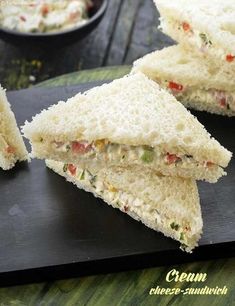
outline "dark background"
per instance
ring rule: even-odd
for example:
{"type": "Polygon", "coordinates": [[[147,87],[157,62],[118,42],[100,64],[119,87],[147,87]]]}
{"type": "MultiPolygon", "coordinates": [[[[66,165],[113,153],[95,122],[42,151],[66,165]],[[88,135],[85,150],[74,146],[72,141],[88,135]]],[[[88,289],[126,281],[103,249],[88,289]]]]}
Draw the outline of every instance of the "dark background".
{"type": "Polygon", "coordinates": [[[97,29],[82,41],[60,49],[53,50],[42,48],[34,48],[25,46],[23,49],[11,45],[0,40],[0,83],[7,89],[16,89],[25,88],[29,86],[53,77],[80,70],[108,66],[131,64],[136,59],[151,51],[161,48],[171,43],[171,39],[162,34],[157,28],[158,24],[158,14],[152,0],[109,0],[109,5],[106,14],[97,29]]]}

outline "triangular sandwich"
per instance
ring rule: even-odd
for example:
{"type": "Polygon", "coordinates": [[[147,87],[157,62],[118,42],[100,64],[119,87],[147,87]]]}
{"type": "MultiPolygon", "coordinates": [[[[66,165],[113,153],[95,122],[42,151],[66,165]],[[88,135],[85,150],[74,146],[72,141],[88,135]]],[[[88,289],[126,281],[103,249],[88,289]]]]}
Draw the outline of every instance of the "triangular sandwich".
{"type": "Polygon", "coordinates": [[[212,113],[230,116],[235,116],[235,83],[234,79],[235,71],[235,66],[225,63],[217,62],[212,65],[206,58],[198,53],[193,52],[189,52],[179,45],[176,45],[153,52],[139,59],[134,63],[132,71],[134,73],[141,72],[156,82],[162,87],[166,89],[176,97],[178,101],[182,102],[185,106],[196,110],[207,111],[212,113]]]}
{"type": "Polygon", "coordinates": [[[162,89],[154,82],[140,73],[134,75],[125,77],[92,89],[83,94],[79,94],[65,102],[60,102],[34,117],[32,122],[26,122],[23,130],[25,137],[30,140],[32,147],[32,155],[37,158],[54,160],[77,164],[82,166],[92,162],[97,162],[106,166],[120,165],[124,166],[135,165],[158,171],[165,175],[187,177],[215,182],[225,173],[223,168],[227,166],[232,155],[213,138],[190,112],[168,92],[162,89]]]}
{"type": "Polygon", "coordinates": [[[120,210],[154,230],[162,232],[166,236],[175,239],[181,243],[183,248],[190,252],[197,245],[201,235],[203,225],[197,187],[195,180],[161,176],[154,173],[150,170],[143,168],[141,172],[137,167],[126,168],[118,167],[103,168],[99,166],[93,167],[81,168],[72,164],[66,164],[59,162],[47,160],[47,166],[57,173],[61,175],[78,187],[92,193],[97,197],[102,199],[111,206],[120,210]]]}
{"type": "Polygon", "coordinates": [[[23,161],[28,160],[28,154],[21,135],[17,125],[15,117],[11,109],[11,107],[7,99],[5,90],[0,86],[0,167],[4,170],[9,170],[14,166],[17,161],[23,161]]]}

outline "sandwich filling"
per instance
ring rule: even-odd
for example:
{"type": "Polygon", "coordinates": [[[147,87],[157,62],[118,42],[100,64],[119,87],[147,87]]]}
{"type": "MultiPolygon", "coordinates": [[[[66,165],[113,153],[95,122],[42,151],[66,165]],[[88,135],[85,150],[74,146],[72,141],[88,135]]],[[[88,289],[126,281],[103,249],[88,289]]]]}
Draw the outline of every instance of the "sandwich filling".
{"type": "Polygon", "coordinates": [[[198,30],[193,28],[189,22],[176,20],[172,18],[167,20],[161,16],[160,21],[161,19],[160,29],[161,29],[168,34],[173,32],[178,33],[176,34],[183,38],[182,39],[186,38],[192,46],[197,46],[200,51],[204,53],[210,53],[210,54],[215,56],[216,57],[221,57],[221,59],[225,60],[230,63],[234,61],[235,61],[235,54],[225,53],[225,51],[217,44],[213,41],[213,40],[207,33],[198,31],[198,30]]]}
{"type": "MultiPolygon", "coordinates": [[[[139,164],[154,167],[152,168],[179,167],[189,169],[200,166],[207,169],[211,170],[219,166],[209,160],[201,161],[196,161],[192,155],[188,155],[184,153],[177,153],[164,151],[148,146],[136,146],[124,145],[112,143],[107,140],[99,140],[90,142],[83,140],[85,141],[79,141],[63,142],[53,141],[49,143],[50,149],[55,152],[67,154],[70,153],[76,158],[76,156],[80,156],[87,160],[103,161],[108,162],[122,164],[130,163],[135,164],[139,164]]],[[[41,139],[41,143],[45,140],[41,139]]]]}
{"type": "Polygon", "coordinates": [[[2,136],[0,132],[0,151],[1,153],[8,161],[13,163],[15,161],[16,157],[16,148],[9,144],[3,135],[2,136]]]}
{"type": "Polygon", "coordinates": [[[50,32],[69,29],[77,26],[87,21],[88,19],[88,11],[92,8],[93,4],[90,0],[65,0],[61,1],[55,0],[39,0],[37,1],[18,1],[22,3],[16,4],[17,1],[13,4],[6,3],[2,5],[0,0],[0,25],[8,29],[31,33],[40,32],[50,32]]]}
{"type": "Polygon", "coordinates": [[[181,98],[187,98],[188,101],[192,101],[197,100],[205,101],[206,104],[216,105],[217,107],[222,109],[224,110],[228,110],[235,111],[235,93],[231,92],[228,92],[214,89],[196,88],[192,87],[182,84],[171,81],[163,80],[157,80],[157,81],[162,87],[166,89],[172,94],[179,100],[181,100],[181,98]]]}
{"type": "Polygon", "coordinates": [[[64,164],[63,168],[63,172],[73,180],[85,186],[89,186],[89,188],[94,189],[97,194],[103,196],[101,197],[108,200],[108,201],[113,207],[118,208],[122,211],[131,215],[136,215],[136,219],[140,219],[149,220],[152,227],[157,226],[171,232],[173,231],[174,237],[182,243],[181,247],[187,249],[187,246],[191,244],[197,234],[193,232],[188,221],[183,218],[181,221],[175,218],[171,218],[166,214],[161,213],[154,205],[150,203],[146,203],[141,199],[135,198],[132,194],[116,188],[116,187],[110,184],[108,180],[101,177],[96,173],[93,174],[90,170],[86,169],[82,169],[72,164],[64,164]]]}

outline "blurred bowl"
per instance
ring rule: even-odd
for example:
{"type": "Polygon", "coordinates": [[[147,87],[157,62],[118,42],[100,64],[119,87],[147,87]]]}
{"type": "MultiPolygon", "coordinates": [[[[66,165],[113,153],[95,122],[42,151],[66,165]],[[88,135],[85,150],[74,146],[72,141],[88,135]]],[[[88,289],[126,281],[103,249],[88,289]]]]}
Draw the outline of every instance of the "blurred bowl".
{"type": "Polygon", "coordinates": [[[94,6],[89,13],[89,18],[87,22],[75,27],[68,30],[62,30],[57,32],[45,33],[27,33],[14,30],[7,29],[0,26],[0,38],[12,44],[21,46],[34,45],[41,45],[51,47],[55,46],[56,47],[64,46],[82,39],[95,29],[102,19],[104,15],[107,8],[108,0],[93,0],[94,6]]]}

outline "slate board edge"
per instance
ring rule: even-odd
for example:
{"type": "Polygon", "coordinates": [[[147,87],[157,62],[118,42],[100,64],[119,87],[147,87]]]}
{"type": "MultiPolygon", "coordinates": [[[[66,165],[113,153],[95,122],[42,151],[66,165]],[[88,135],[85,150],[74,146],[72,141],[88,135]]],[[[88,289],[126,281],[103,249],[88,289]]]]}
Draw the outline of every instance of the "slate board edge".
{"type": "MultiPolygon", "coordinates": [[[[51,272],[51,269],[55,269],[54,276],[49,275],[52,273],[48,273],[49,279],[65,278],[73,276],[73,271],[76,271],[76,276],[97,273],[103,273],[112,272],[112,269],[102,269],[98,263],[98,269],[96,266],[97,262],[94,261],[93,264],[94,270],[87,273],[82,269],[80,269],[80,265],[78,263],[52,267],[45,267],[44,269],[51,272]],[[62,272],[57,275],[56,270],[62,272]],[[74,268],[77,264],[78,270],[74,268]],[[71,272],[68,276],[67,274],[69,270],[71,272]],[[68,269],[68,266],[71,266],[71,269],[68,269]],[[64,274],[62,273],[64,269],[64,274]],[[62,267],[66,267],[65,269],[62,267]]],[[[5,272],[0,274],[0,284],[8,285],[19,283],[23,280],[18,279],[17,282],[15,277],[10,277],[11,281],[7,277],[15,273],[15,276],[19,275],[25,275],[22,283],[34,281],[40,281],[47,278],[41,267],[37,269],[32,269],[37,272],[35,277],[34,273],[30,270],[18,271],[6,273],[5,272]]],[[[170,263],[165,260],[167,258],[166,253],[160,261],[159,257],[157,264],[155,261],[157,257],[151,264],[149,260],[148,263],[149,264],[143,263],[139,266],[133,266],[125,267],[125,263],[122,267],[118,267],[118,271],[122,270],[147,267],[148,266],[155,266],[164,265],[170,263]]],[[[179,260],[175,256],[175,263],[186,262],[197,260],[202,260],[201,255],[198,256],[195,251],[192,256],[183,260],[181,255],[179,260]]],[[[225,244],[227,252],[226,257],[234,256],[235,254],[234,252],[235,242],[225,244]]],[[[98,82],[94,81],[86,84],[89,88],[92,85],[98,85],[104,82],[102,81],[98,82]]],[[[213,245],[213,249],[221,250],[224,248],[223,244],[213,245]]],[[[219,252],[215,255],[212,251],[212,255],[216,258],[224,257],[224,254],[219,252]]],[[[137,261],[142,259],[138,256],[140,255],[136,255],[132,258],[136,257],[137,261]]],[[[99,260],[102,267],[102,261],[104,260],[99,260]]],[[[121,263],[123,258],[117,258],[117,260],[121,259],[121,263]]],[[[207,253],[206,249],[207,247],[205,245],[205,252],[207,253]]],[[[107,268],[106,263],[103,268],[107,268]]],[[[174,255],[171,250],[171,256],[174,255]]],[[[108,83],[111,80],[107,80],[108,83]]],[[[64,87],[63,85],[58,87],[64,87]]],[[[72,85],[67,87],[73,87],[72,85]]],[[[180,254],[182,255],[180,250],[180,254]]]]}
{"type": "Polygon", "coordinates": [[[209,248],[210,256],[208,259],[208,246],[202,246],[200,249],[200,253],[195,250],[193,254],[183,253],[179,250],[170,250],[161,253],[159,258],[159,253],[140,254],[127,256],[121,256],[114,258],[107,258],[98,260],[81,262],[51,266],[41,267],[30,269],[4,272],[0,273],[0,287],[12,286],[19,285],[64,279],[101,274],[107,274],[142,269],[157,267],[171,264],[171,266],[181,264],[197,261],[213,260],[221,258],[229,258],[235,256],[235,242],[220,244],[216,244],[209,248]],[[224,253],[226,250],[226,256],[224,253]]]}

